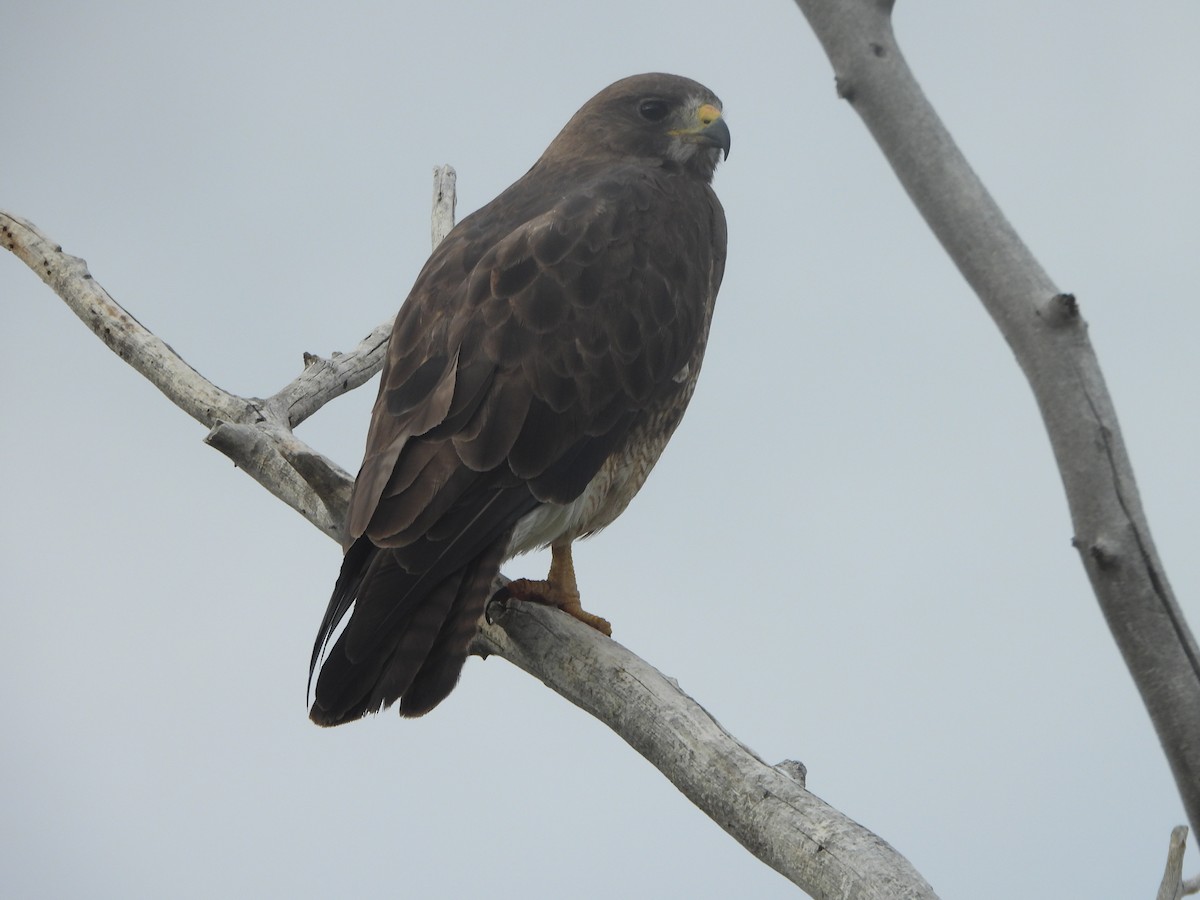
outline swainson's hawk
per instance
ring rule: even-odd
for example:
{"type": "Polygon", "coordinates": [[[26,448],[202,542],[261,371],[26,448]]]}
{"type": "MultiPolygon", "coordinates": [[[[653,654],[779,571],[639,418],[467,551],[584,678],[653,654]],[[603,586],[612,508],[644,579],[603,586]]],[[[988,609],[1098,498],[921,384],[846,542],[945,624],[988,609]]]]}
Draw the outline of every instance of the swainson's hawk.
{"type": "Polygon", "coordinates": [[[512,582],[512,595],[553,604],[608,634],[608,623],[581,610],[571,556],[571,543],[612,523],[638,491],[678,423],[693,393],[725,264],[727,224],[711,183],[717,162],[731,141],[718,98],[694,80],[659,73],[619,80],[591,99],[576,113],[529,172],[489,204],[463,220],[432,253],[397,317],[350,506],[345,559],[313,650],[310,678],[339,623],[354,610],[321,666],[310,716],[318,725],[339,725],[400,701],[401,716],[420,716],[448,696],[459,676],[502,561],[533,548],[552,547],[549,580],[512,582]]]}

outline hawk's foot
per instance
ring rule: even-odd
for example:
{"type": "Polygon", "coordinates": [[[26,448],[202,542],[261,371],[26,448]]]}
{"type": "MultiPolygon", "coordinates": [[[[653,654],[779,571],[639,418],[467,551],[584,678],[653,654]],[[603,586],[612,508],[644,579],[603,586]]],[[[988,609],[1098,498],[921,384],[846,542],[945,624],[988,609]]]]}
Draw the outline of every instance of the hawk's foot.
{"type": "Polygon", "coordinates": [[[547,580],[516,579],[506,586],[507,596],[555,607],[611,638],[612,631],[610,623],[606,620],[582,609],[574,571],[570,544],[552,546],[552,561],[547,580]]]}
{"type": "Polygon", "coordinates": [[[587,625],[610,637],[612,633],[611,624],[603,618],[582,610],[579,592],[565,590],[549,580],[534,580],[522,578],[509,582],[504,589],[510,597],[517,599],[555,607],[567,613],[587,625]]]}

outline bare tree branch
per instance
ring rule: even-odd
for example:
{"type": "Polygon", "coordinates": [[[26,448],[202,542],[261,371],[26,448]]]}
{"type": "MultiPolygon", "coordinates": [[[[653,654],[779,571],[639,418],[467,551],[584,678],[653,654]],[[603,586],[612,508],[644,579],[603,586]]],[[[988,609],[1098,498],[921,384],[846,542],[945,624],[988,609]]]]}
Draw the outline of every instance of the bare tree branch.
{"type": "MultiPolygon", "coordinates": [[[[93,279],[84,260],[68,254],[29,221],[0,210],[0,241],[45,281],[110,349],[142,374],[180,408],[211,429],[205,441],[231,459],[240,468],[340,544],[352,478],[347,472],[297,438],[291,431],[331,400],[365,383],[381,369],[394,316],[379,324],[352,351],[325,359],[305,353],[303,373],[267,400],[241,397],[222,390],[188,365],[172,348],[138,322],[93,279]]],[[[449,165],[434,169],[433,246],[440,242],[453,225],[455,172],[449,165]]]]}
{"type": "Polygon", "coordinates": [[[234,461],[237,466],[335,540],[341,543],[353,479],[346,471],[307,445],[286,428],[265,419],[256,423],[218,422],[205,437],[206,442],[234,461]]]}
{"type": "Polygon", "coordinates": [[[309,353],[304,354],[305,368],[299,376],[263,403],[277,420],[293,429],[330,401],[364,384],[381,370],[394,319],[394,315],[378,325],[352,350],[345,354],[335,353],[329,360],[309,353]]]}
{"type": "Polygon", "coordinates": [[[435,249],[455,225],[456,194],[456,172],[452,166],[444,165],[434,168],[433,202],[431,220],[431,237],[432,245],[435,249]]]}
{"type": "Polygon", "coordinates": [[[800,765],[790,761],[772,767],[728,732],[673,681],[622,646],[573,618],[536,604],[514,603],[505,611],[495,602],[476,641],[476,652],[501,655],[607,725],[668,777],[691,801],[757,857],[817,898],[934,898],[935,893],[908,862],[888,844],[805,789],[800,765]]]}
{"type": "Polygon", "coordinates": [[[1154,723],[1193,828],[1200,828],[1200,651],[1175,600],[1152,541],[1112,403],[1074,298],[1058,290],[1016,233],[958,149],[908,69],[892,32],[890,0],[796,0],[833,64],[839,96],[853,105],[875,138],[907,192],[1004,335],[1032,387],[1048,431],[1065,488],[1075,531],[1074,542],[1110,627],[1154,723]]]}
{"type": "Polygon", "coordinates": [[[1170,837],[1168,855],[1163,877],[1155,900],[1180,900],[1184,893],[1184,884],[1182,878],[1182,869],[1188,831],[1187,826],[1176,826],[1172,831],[1170,837]]]}
{"type": "MultiPolygon", "coordinates": [[[[345,471],[292,435],[285,404],[239,397],[221,389],[193,369],[172,348],[137,321],[93,279],[84,260],[70,255],[29,221],[0,210],[0,241],[45,281],[110,349],[144,376],[181,409],[211,429],[206,440],[266,488],[339,543],[351,479],[345,471]]],[[[345,391],[326,391],[324,403],[345,391]]]]}
{"type": "MultiPolygon", "coordinates": [[[[474,650],[508,659],[605,723],[661,771],[703,811],[759,858],[817,898],[908,898],[920,900],[937,896],[910,864],[887,843],[805,790],[797,762],[771,767],[723,729],[676,684],[617,643],[558,611],[515,602],[496,619],[483,625],[474,650]]],[[[328,535],[340,541],[352,484],[351,475],[295,437],[290,428],[328,401],[367,380],[380,367],[391,321],[380,325],[350,353],[315,362],[308,356],[306,372],[268,400],[236,397],[214,386],[129,315],[88,275],[83,261],[67,256],[32,224],[0,211],[0,239],[33,269],[53,274],[44,278],[116,353],[150,378],[171,400],[211,428],[205,440],[328,535]]],[[[434,242],[440,241],[453,222],[454,171],[446,167],[435,171],[434,242]]]]}
{"type": "Polygon", "coordinates": [[[117,303],[92,277],[84,260],[64,253],[63,248],[41,232],[32,223],[0,210],[0,241],[19,258],[62,298],[76,315],[115,353],[144,376],[180,408],[203,424],[210,426],[221,420],[235,421],[248,414],[247,402],[217,387],[191,368],[164,342],[154,335],[117,303]]]}
{"type": "MultiPolygon", "coordinates": [[[[909,75],[891,32],[889,0],[798,1],[833,61],[840,92],[863,116],[912,197],[1010,341],[1035,390],[1062,469],[1083,561],[1164,743],[1194,823],[1200,789],[1197,651],[1157,561],[1108,396],[1073,299],[1054,288],[968,167],[909,75]]],[[[931,888],[892,847],[807,792],[792,762],[770,767],[721,727],[675,684],[619,645],[551,610],[515,603],[482,627],[475,649],[507,658],[609,725],[749,850],[817,898],[934,897],[931,888]]],[[[212,385],[133,319],[91,280],[82,261],[66,255],[27,222],[0,214],[0,239],[46,280],[111,348],[141,371],[184,410],[211,428],[207,440],[330,536],[339,538],[352,481],[347,473],[296,438],[290,430],[334,397],[369,380],[381,363],[391,321],[381,324],[351,352],[324,360],[308,356],[303,374],[266,401],[236,397],[212,385]]],[[[453,220],[453,170],[447,170],[435,185],[434,243],[453,220]]]]}

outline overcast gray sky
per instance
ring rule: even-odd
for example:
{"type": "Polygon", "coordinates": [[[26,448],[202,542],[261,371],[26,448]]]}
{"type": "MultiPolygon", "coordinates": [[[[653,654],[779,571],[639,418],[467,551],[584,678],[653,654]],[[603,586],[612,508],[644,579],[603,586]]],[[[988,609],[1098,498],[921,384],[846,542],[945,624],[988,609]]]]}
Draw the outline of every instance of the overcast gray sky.
{"type": "MultiPolygon", "coordinates": [[[[652,479],[622,519],[575,554],[586,607],[613,620],[616,638],[670,675],[767,761],[804,760],[812,791],[894,843],[945,897],[1152,897],[1181,806],[1152,729],[1076,559],[1062,488],[1030,393],[1004,342],[912,208],[851,108],[835,99],[830,67],[799,12],[787,1],[608,3],[3,3],[0,22],[0,206],[30,219],[79,257],[118,301],[216,383],[242,394],[268,396],[300,371],[302,353],[346,350],[399,305],[429,250],[430,169],[446,161],[458,167],[460,215],[479,207],[524,172],[575,109],[611,80],[641,71],[671,71],[701,80],[723,98],[734,145],[715,182],[729,218],[729,264],[697,397],[652,479]]],[[[0,399],[4,411],[0,663],[7,719],[0,742],[0,882],[7,897],[552,897],[787,897],[795,889],[740,848],[608,730],[501,660],[469,661],[459,688],[432,716],[410,723],[390,714],[329,732],[308,723],[303,696],[309,649],[339,566],[339,548],[202,443],[203,431],[108,351],[19,260],[0,257],[0,294],[6,321],[0,399]]],[[[1190,0],[1129,4],[928,1],[899,3],[896,28],[910,64],[977,170],[1060,287],[1077,293],[1114,396],[1161,555],[1193,628],[1200,622],[1200,520],[1198,122],[1200,6],[1190,0]]],[[[360,460],[374,382],[302,425],[300,436],[353,471],[360,460]]],[[[511,563],[509,575],[541,575],[547,561],[540,555],[511,563]]]]}

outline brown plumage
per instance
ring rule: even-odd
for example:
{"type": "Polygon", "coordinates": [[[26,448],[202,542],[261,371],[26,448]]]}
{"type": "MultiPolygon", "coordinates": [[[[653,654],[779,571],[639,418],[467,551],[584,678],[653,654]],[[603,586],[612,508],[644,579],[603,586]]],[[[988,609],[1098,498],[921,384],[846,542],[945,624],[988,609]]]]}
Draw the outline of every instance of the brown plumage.
{"type": "Polygon", "coordinates": [[[560,605],[599,628],[608,624],[579,610],[569,552],[571,542],[611,523],[634,497],[679,421],[695,387],[725,260],[726,229],[723,211],[710,185],[719,154],[730,146],[718,99],[702,85],[681,77],[653,73],[624,79],[603,90],[579,110],[528,173],[485,207],[463,220],[432,253],[395,321],[362,465],[351,498],[344,562],[313,650],[310,678],[333,633],[353,606],[348,622],[321,665],[310,715],[320,725],[341,724],[399,701],[402,716],[426,713],[453,690],[501,564],[506,558],[544,545],[555,549],[550,583],[518,582],[520,593],[560,605]]]}

